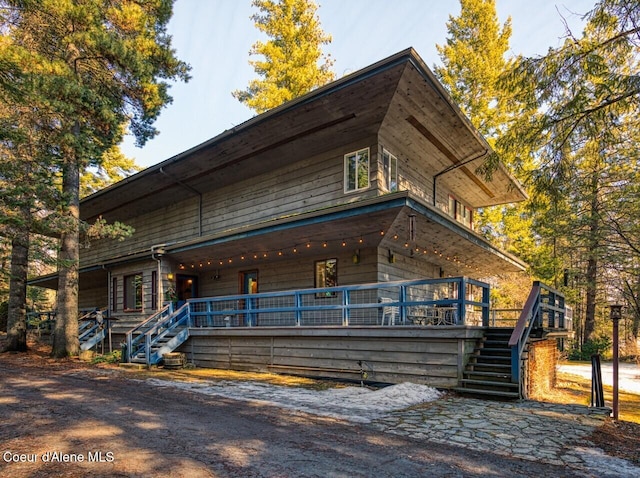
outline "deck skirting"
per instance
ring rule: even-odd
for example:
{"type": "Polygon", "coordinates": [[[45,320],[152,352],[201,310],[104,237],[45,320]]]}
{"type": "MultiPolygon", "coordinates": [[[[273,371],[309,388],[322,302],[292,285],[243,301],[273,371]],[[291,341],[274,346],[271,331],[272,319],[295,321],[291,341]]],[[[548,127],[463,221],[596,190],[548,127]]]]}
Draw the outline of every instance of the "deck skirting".
{"type": "Polygon", "coordinates": [[[451,326],[430,327],[308,327],[284,328],[274,327],[220,328],[191,328],[189,340],[177,350],[187,354],[187,359],[197,367],[249,371],[282,373],[317,377],[390,383],[413,382],[441,388],[448,388],[457,386],[469,357],[483,332],[481,327],[451,326]]]}

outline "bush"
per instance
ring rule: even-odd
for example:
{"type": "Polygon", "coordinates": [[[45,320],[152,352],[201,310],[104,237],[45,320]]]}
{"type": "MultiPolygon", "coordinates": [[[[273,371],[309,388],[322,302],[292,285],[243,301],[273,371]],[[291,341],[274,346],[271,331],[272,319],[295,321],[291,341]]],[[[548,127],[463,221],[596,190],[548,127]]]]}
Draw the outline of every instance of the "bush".
{"type": "Polygon", "coordinates": [[[121,361],[121,350],[115,350],[115,351],[103,355],[99,355],[93,358],[91,362],[93,364],[104,363],[115,364],[121,361]]]}
{"type": "Polygon", "coordinates": [[[600,335],[594,339],[587,341],[582,345],[582,349],[574,348],[569,351],[568,358],[569,360],[580,361],[589,361],[592,355],[604,355],[610,350],[612,343],[611,338],[605,335],[600,335]]]}

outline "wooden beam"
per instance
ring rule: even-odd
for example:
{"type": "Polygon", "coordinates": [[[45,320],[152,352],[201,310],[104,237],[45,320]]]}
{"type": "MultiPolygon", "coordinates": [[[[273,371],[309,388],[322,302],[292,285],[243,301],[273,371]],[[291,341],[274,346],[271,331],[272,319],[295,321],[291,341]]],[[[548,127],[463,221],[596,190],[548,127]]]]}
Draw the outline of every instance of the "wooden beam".
{"type": "MultiPolygon", "coordinates": [[[[405,119],[446,157],[456,166],[462,162],[420,122],[412,115],[411,115],[405,119]]],[[[459,169],[470,179],[489,197],[494,199],[495,195],[475,174],[474,174],[465,166],[461,166],[459,169]]]]}

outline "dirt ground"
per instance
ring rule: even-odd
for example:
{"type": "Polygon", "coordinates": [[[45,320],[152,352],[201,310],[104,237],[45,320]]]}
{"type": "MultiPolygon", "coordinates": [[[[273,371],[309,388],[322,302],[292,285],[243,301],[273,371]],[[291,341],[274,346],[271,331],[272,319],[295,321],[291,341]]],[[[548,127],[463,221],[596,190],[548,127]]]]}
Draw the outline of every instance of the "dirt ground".
{"type": "MultiPolygon", "coordinates": [[[[75,359],[55,360],[47,358],[48,347],[36,347],[26,354],[0,353],[0,476],[23,477],[139,476],[206,477],[372,476],[391,477],[458,476],[462,477],[499,476],[576,476],[564,468],[383,434],[364,426],[232,400],[201,396],[181,390],[169,392],[152,387],[142,381],[139,373],[124,370],[116,365],[90,364],[75,359]]],[[[640,425],[623,422],[609,422],[591,438],[608,453],[640,463],[640,425]]]]}

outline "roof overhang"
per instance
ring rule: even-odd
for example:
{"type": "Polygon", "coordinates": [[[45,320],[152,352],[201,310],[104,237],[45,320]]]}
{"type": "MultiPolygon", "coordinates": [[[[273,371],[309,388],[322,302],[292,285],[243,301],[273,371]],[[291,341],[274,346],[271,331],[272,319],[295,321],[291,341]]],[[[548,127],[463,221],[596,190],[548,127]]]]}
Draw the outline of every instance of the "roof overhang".
{"type": "MultiPolygon", "coordinates": [[[[237,267],[239,263],[248,268],[294,257],[317,256],[320,249],[325,254],[333,254],[345,248],[350,250],[377,247],[387,248],[394,253],[416,258],[421,257],[431,263],[440,266],[450,274],[481,278],[505,272],[518,272],[526,269],[526,264],[514,256],[498,249],[481,236],[463,226],[441,212],[405,192],[401,192],[352,203],[265,222],[187,241],[164,245],[152,251],[142,251],[113,259],[104,264],[88,266],[81,269],[81,285],[84,289],[90,276],[102,281],[110,268],[132,262],[149,261],[161,255],[172,260],[185,272],[204,272],[237,267]]],[[[57,288],[56,274],[30,281],[30,285],[57,288]]]]}
{"type": "Polygon", "coordinates": [[[497,166],[490,179],[477,172],[492,152],[488,144],[471,125],[415,51],[410,48],[251,119],[199,145],[140,172],[83,199],[81,205],[82,218],[89,221],[100,216],[110,221],[126,219],[171,204],[178,197],[196,196],[275,169],[299,160],[301,150],[307,158],[324,152],[329,144],[344,144],[377,136],[383,128],[389,128],[408,149],[407,154],[413,158],[428,157],[430,161],[424,163],[425,175],[438,177],[439,184],[444,184],[473,208],[526,199],[520,184],[501,166],[497,166]]]}
{"type": "Polygon", "coordinates": [[[516,257],[497,248],[481,236],[463,226],[441,212],[405,192],[401,192],[271,221],[210,236],[163,247],[163,253],[184,266],[185,270],[215,269],[232,266],[236,267],[238,263],[255,264],[255,260],[262,262],[305,256],[317,256],[319,249],[326,253],[345,248],[349,249],[375,247],[393,248],[394,252],[412,257],[419,256],[456,274],[481,278],[505,272],[520,272],[526,269],[526,264],[516,257]],[[415,216],[415,240],[410,237],[410,216],[415,216]]]}

